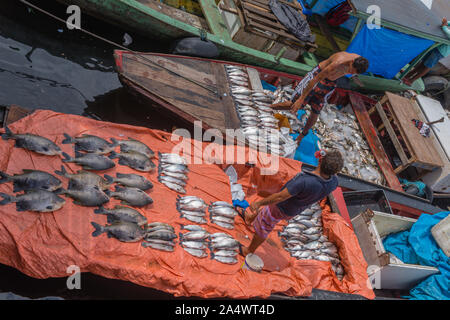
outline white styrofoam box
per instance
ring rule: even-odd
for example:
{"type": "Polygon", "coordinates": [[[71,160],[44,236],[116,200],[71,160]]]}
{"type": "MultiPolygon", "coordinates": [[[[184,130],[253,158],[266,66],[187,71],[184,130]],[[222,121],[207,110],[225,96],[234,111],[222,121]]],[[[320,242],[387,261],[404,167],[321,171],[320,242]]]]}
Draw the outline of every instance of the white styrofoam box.
{"type": "Polygon", "coordinates": [[[368,274],[373,289],[398,289],[409,290],[429,276],[440,272],[437,268],[426,266],[401,263],[392,258],[385,250],[382,239],[390,234],[402,231],[409,230],[417,220],[385,213],[373,211],[369,209],[359,214],[351,220],[352,224],[363,254],[368,266],[368,274]]]}

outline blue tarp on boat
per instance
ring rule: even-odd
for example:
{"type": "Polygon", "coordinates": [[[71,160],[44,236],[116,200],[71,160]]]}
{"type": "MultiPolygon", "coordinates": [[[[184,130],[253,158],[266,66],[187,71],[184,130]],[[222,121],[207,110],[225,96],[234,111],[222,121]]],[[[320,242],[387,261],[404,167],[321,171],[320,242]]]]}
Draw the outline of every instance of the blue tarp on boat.
{"type": "Polygon", "coordinates": [[[431,228],[449,215],[450,212],[442,212],[432,215],[422,214],[410,230],[387,236],[383,242],[385,249],[395,255],[405,263],[410,264],[417,264],[439,268],[440,273],[429,277],[410,290],[410,296],[406,297],[412,300],[450,300],[450,290],[449,286],[450,280],[450,260],[432,237],[431,228]]]}
{"type": "Polygon", "coordinates": [[[370,64],[368,71],[376,75],[380,75],[388,79],[393,79],[400,70],[433,44],[433,41],[416,37],[396,31],[384,28],[376,29],[369,29],[367,25],[364,26],[347,49],[347,52],[358,54],[368,59],[370,64]]]}

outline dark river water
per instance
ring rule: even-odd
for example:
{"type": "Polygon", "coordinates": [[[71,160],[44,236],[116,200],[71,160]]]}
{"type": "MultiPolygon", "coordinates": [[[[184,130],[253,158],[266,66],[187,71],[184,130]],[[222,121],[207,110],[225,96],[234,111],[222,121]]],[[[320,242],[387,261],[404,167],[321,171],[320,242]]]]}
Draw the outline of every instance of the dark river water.
{"type": "MultiPolygon", "coordinates": [[[[163,114],[153,111],[151,107],[140,102],[123,88],[114,67],[113,51],[115,47],[78,31],[69,31],[65,25],[35,10],[31,10],[17,0],[0,0],[0,104],[5,106],[13,104],[30,109],[49,109],[59,112],[81,115],[88,115],[108,121],[138,125],[170,131],[173,125],[182,126],[172,119],[163,114]]],[[[168,294],[122,281],[112,280],[84,273],[81,279],[82,290],[67,290],[65,278],[41,280],[31,278],[12,268],[0,264],[0,299],[5,298],[5,291],[31,298],[55,296],[67,299],[127,299],[158,298],[165,299],[173,297],[168,294]]],[[[169,44],[156,42],[107,23],[82,14],[81,24],[83,28],[122,45],[125,32],[134,39],[129,48],[137,51],[168,52],[169,44]]],[[[53,0],[31,1],[61,18],[67,17],[66,8],[53,0]]]]}

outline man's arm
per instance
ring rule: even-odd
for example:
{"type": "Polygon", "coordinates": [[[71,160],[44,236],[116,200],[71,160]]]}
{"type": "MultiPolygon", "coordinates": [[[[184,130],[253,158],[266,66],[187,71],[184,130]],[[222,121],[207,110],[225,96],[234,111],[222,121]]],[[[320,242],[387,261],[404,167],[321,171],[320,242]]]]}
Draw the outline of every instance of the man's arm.
{"type": "Polygon", "coordinates": [[[317,121],[318,117],[318,115],[317,113],[311,112],[307,122],[304,128],[297,139],[297,142],[301,142],[302,139],[307,135],[309,130],[314,126],[317,121]]]}
{"type": "Polygon", "coordinates": [[[442,28],[444,32],[447,36],[448,37],[450,38],[450,30],[449,25],[450,27],[450,23],[445,17],[442,22],[442,28]]]}
{"type": "Polygon", "coordinates": [[[283,190],[277,193],[271,195],[259,201],[255,202],[250,205],[250,209],[255,213],[257,213],[258,212],[260,207],[263,206],[267,205],[274,204],[284,201],[292,197],[292,196],[287,189],[288,188],[284,188],[283,190]]]}

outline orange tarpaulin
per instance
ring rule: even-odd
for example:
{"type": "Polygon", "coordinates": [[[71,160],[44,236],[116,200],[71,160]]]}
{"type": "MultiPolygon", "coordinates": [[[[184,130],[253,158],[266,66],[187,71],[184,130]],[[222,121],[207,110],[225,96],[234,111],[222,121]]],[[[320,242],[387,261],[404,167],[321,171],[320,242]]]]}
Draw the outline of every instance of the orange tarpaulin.
{"type": "MultiPolygon", "coordinates": [[[[106,216],[94,214],[94,209],[73,204],[70,198],[66,198],[66,204],[61,210],[49,213],[17,212],[14,204],[0,206],[0,263],[11,266],[34,278],[67,277],[69,266],[78,266],[82,272],[90,272],[104,277],[125,280],[171,293],[175,296],[222,297],[240,298],[267,297],[277,292],[292,296],[309,296],[313,288],[363,295],[368,298],[374,298],[373,291],[367,287],[366,265],[355,235],[339,215],[331,213],[324,203],[323,225],[325,233],[338,247],[346,274],[342,282],[336,278],[329,262],[295,260],[284,250],[276,232],[272,232],[267,241],[258,249],[257,254],[264,260],[265,266],[261,274],[242,269],[243,257],[239,256],[239,264],[227,265],[208,258],[200,259],[190,255],[177,245],[174,252],[165,252],[142,247],[140,243],[124,243],[103,234],[96,238],[92,237],[93,228],[91,221],[106,225],[106,216]]],[[[29,133],[41,135],[53,141],[69,154],[73,156],[73,146],[61,144],[64,132],[72,136],[91,134],[106,138],[124,139],[131,137],[145,143],[156,152],[171,152],[179,141],[171,141],[171,134],[165,132],[143,128],[97,121],[78,116],[39,110],[11,125],[10,129],[15,133],[29,133]]],[[[189,164],[187,194],[199,196],[208,202],[221,200],[231,202],[229,179],[223,170],[227,165],[205,164],[189,164]]],[[[239,180],[251,201],[266,193],[275,192],[301,169],[301,164],[294,160],[279,158],[279,169],[277,175],[261,176],[259,172],[262,166],[259,156],[254,168],[238,165],[239,180]]],[[[14,147],[14,141],[0,140],[0,170],[10,174],[21,173],[22,169],[37,169],[51,173],[60,169],[62,162],[58,156],[49,157],[14,147]]],[[[175,206],[177,194],[157,181],[157,172],[143,173],[155,186],[148,192],[155,203],[139,210],[151,222],[158,221],[172,224],[177,233],[181,231],[179,223],[192,224],[188,221],[180,218],[175,206]]],[[[205,228],[210,232],[227,232],[246,246],[251,239],[252,231],[246,227],[240,217],[236,217],[235,230],[227,230],[208,222],[205,228]]],[[[116,163],[116,167],[99,173],[115,176],[115,172],[138,173],[116,163]]],[[[0,192],[12,194],[12,183],[0,184],[0,192]]],[[[208,144],[184,139],[190,145],[205,150],[208,144]]],[[[72,163],[64,164],[71,174],[82,168],[72,163]]],[[[105,206],[109,208],[119,204],[119,200],[112,199],[105,206]]],[[[237,152],[249,153],[248,148],[238,147],[237,152]]],[[[63,186],[67,188],[67,178],[58,177],[63,181],[63,186]]],[[[215,155],[219,160],[223,155],[215,155]]]]}

